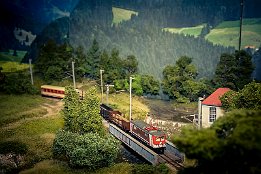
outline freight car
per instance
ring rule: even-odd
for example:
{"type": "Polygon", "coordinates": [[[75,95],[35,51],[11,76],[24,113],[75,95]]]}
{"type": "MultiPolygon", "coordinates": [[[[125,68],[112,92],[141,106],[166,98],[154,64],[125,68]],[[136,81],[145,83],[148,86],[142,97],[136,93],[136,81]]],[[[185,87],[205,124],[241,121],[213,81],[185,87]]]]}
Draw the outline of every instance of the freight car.
{"type": "Polygon", "coordinates": [[[110,107],[104,104],[100,104],[100,114],[107,120],[113,123],[119,127],[126,132],[128,132],[135,137],[140,140],[145,144],[152,148],[152,149],[156,149],[159,152],[163,152],[163,151],[166,146],[166,134],[162,131],[155,127],[148,124],[143,121],[139,120],[132,120],[131,122],[125,118],[124,118],[123,114],[119,111],[114,110],[110,107]]]}

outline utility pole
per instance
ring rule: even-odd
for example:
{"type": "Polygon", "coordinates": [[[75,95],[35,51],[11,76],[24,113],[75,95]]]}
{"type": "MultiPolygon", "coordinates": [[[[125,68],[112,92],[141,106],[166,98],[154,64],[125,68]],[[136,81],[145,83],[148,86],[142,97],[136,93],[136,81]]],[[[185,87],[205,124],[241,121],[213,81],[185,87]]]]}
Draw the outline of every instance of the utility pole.
{"type": "Polygon", "coordinates": [[[74,63],[76,62],[72,61],[72,69],[73,83],[74,89],[76,89],[75,77],[74,68],[74,63]]]}
{"type": "Polygon", "coordinates": [[[109,84],[105,85],[106,87],[106,103],[108,106],[108,99],[109,91],[109,87],[114,87],[114,85],[110,85],[109,84]]]}
{"type": "Polygon", "coordinates": [[[239,41],[239,47],[238,49],[240,52],[241,48],[241,41],[242,29],[243,15],[244,0],[241,0],[240,7],[240,26],[239,41]]]}
{"type": "Polygon", "coordinates": [[[202,129],[201,128],[202,119],[201,121],[202,114],[202,101],[205,99],[201,97],[199,97],[198,100],[198,129],[202,129]]]}
{"type": "Polygon", "coordinates": [[[103,84],[102,73],[105,71],[101,69],[100,72],[101,88],[101,103],[103,103],[103,84]]]}
{"type": "Polygon", "coordinates": [[[135,78],[131,77],[130,78],[130,87],[129,85],[130,89],[129,87],[130,95],[130,122],[132,119],[132,80],[135,78]]]}
{"type": "Polygon", "coordinates": [[[31,66],[32,59],[29,59],[29,66],[30,70],[31,80],[32,86],[34,83],[33,78],[32,65],[31,66]]]}

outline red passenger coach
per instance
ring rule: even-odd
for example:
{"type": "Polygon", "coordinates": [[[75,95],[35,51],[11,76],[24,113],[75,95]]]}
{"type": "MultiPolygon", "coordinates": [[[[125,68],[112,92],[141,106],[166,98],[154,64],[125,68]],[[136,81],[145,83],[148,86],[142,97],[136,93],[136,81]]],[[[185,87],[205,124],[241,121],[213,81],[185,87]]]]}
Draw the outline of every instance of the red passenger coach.
{"type": "Polygon", "coordinates": [[[153,148],[165,148],[166,138],[166,134],[162,131],[157,128],[152,126],[148,124],[143,121],[139,120],[136,120],[131,122],[131,133],[136,136],[147,144],[153,148]]]}
{"type": "Polygon", "coordinates": [[[50,85],[42,85],[41,88],[41,92],[42,96],[47,96],[57,98],[64,98],[65,96],[65,87],[54,86],[50,85]]]}

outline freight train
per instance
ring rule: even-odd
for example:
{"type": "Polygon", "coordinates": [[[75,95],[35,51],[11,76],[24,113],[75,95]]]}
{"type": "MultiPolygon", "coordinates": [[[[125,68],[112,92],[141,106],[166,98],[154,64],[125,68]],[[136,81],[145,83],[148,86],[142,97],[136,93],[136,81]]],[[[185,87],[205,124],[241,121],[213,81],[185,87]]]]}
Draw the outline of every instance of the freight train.
{"type": "Polygon", "coordinates": [[[116,125],[126,132],[129,132],[131,135],[140,140],[145,144],[151,148],[156,150],[158,152],[163,152],[166,146],[166,141],[167,135],[156,127],[150,125],[140,120],[134,120],[130,121],[126,119],[120,111],[114,110],[110,107],[104,104],[100,104],[100,113],[102,117],[110,122],[114,123],[116,125]]]}

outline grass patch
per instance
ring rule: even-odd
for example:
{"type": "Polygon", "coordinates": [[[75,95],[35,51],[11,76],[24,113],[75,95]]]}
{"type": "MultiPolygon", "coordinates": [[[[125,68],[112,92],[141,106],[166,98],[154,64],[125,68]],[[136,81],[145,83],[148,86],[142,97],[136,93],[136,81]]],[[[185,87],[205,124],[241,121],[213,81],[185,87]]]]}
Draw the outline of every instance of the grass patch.
{"type": "MultiPolygon", "coordinates": [[[[211,32],[204,38],[211,42],[215,44],[226,46],[232,46],[236,48],[238,47],[239,37],[240,24],[239,21],[224,21],[215,28],[211,30],[211,32]]],[[[250,46],[259,47],[261,43],[261,19],[244,19],[242,29],[242,48],[248,46],[250,46]]]]}
{"type": "MultiPolygon", "coordinates": [[[[109,102],[109,106],[110,105],[114,106],[112,107],[122,112],[127,117],[125,118],[129,118],[129,94],[125,93],[121,93],[117,94],[109,94],[108,98],[109,102]]],[[[144,104],[144,100],[140,97],[134,96],[133,94],[132,99],[132,118],[135,119],[143,119],[146,117],[146,113],[149,112],[149,107],[144,104]]],[[[106,102],[106,98],[104,95],[104,102],[106,102]]]]}
{"type": "Polygon", "coordinates": [[[20,63],[16,62],[7,61],[3,61],[1,62],[0,60],[0,65],[3,69],[2,72],[15,72],[20,71],[29,70],[29,64],[20,63]]]}
{"type": "Polygon", "coordinates": [[[131,10],[122,9],[122,8],[113,7],[112,9],[113,15],[113,24],[118,24],[122,22],[123,21],[130,20],[132,15],[136,15],[137,16],[138,14],[139,13],[131,10]]]}
{"type": "Polygon", "coordinates": [[[205,25],[206,24],[201,24],[203,25],[199,25],[194,27],[176,28],[164,28],[163,31],[167,31],[173,33],[188,35],[194,36],[197,37],[200,35],[202,30],[205,25]]]}
{"type": "Polygon", "coordinates": [[[54,174],[52,173],[59,174],[113,174],[127,174],[131,173],[131,171],[132,165],[127,163],[122,163],[116,164],[113,166],[100,169],[94,172],[92,172],[82,169],[71,169],[68,165],[67,163],[53,160],[45,160],[36,164],[33,168],[19,172],[22,174],[33,174],[37,173],[54,174]]]}
{"type": "Polygon", "coordinates": [[[31,117],[42,116],[47,113],[46,109],[42,108],[38,106],[47,100],[39,96],[23,95],[17,96],[19,95],[12,95],[0,94],[0,125],[2,125],[16,121],[23,118],[27,118],[31,117]]]}
{"type": "Polygon", "coordinates": [[[27,145],[28,149],[28,151],[26,155],[25,164],[26,166],[30,166],[36,162],[38,162],[45,159],[51,159],[52,157],[52,153],[51,148],[55,137],[55,133],[61,128],[62,128],[64,123],[62,117],[60,116],[55,117],[57,118],[43,118],[35,120],[27,121],[19,126],[13,129],[5,130],[1,131],[1,137],[0,142],[7,141],[13,141],[15,140],[23,143],[27,145]]]}

